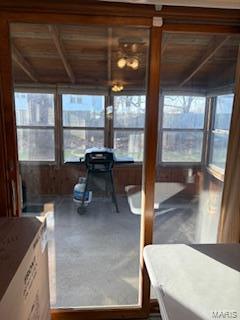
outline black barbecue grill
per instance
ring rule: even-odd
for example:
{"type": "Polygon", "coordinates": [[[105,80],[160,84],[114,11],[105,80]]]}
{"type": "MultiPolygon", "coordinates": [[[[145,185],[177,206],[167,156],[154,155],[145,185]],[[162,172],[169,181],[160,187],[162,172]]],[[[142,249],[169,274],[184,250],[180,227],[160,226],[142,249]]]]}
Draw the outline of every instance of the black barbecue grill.
{"type": "Polygon", "coordinates": [[[95,149],[90,149],[86,150],[84,161],[87,169],[86,183],[82,200],[82,206],[84,206],[84,201],[86,193],[88,190],[89,181],[91,177],[91,176],[102,175],[106,178],[106,182],[110,185],[110,189],[112,197],[112,200],[115,206],[116,210],[116,212],[119,212],[119,210],[116,196],[113,175],[112,170],[114,165],[115,159],[114,152],[109,149],[105,148],[103,149],[99,149],[93,148],[95,149]]]}

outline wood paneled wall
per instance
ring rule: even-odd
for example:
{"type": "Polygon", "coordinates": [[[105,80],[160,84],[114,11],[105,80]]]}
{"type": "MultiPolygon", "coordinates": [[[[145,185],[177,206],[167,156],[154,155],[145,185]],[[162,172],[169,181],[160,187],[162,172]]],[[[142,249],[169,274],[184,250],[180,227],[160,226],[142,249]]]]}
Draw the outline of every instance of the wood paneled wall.
{"type": "MultiPolygon", "coordinates": [[[[20,165],[20,170],[23,182],[26,188],[28,198],[39,195],[63,195],[72,194],[73,187],[77,182],[79,176],[86,176],[85,165],[64,165],[59,167],[52,165],[20,165]]],[[[135,165],[119,165],[114,167],[114,176],[116,188],[116,191],[121,194],[125,193],[124,187],[127,185],[142,185],[142,166],[134,164],[135,165]]],[[[156,181],[171,182],[177,182],[186,183],[187,168],[175,167],[167,167],[159,166],[157,169],[156,181]]],[[[189,191],[190,192],[196,193],[198,189],[198,179],[195,179],[195,188],[189,191]]],[[[196,176],[200,169],[197,168],[193,170],[193,174],[196,176]]]]}
{"type": "MultiPolygon", "coordinates": [[[[29,196],[34,195],[57,195],[72,194],[73,186],[78,182],[78,177],[82,176],[86,176],[86,170],[84,165],[64,165],[60,167],[52,165],[42,165],[38,166],[34,165],[21,165],[21,172],[22,180],[26,188],[26,191],[29,196]]],[[[137,184],[141,185],[141,175],[142,167],[137,165],[133,165],[129,166],[118,166],[114,168],[114,176],[117,192],[124,193],[124,185],[137,184]]]]}

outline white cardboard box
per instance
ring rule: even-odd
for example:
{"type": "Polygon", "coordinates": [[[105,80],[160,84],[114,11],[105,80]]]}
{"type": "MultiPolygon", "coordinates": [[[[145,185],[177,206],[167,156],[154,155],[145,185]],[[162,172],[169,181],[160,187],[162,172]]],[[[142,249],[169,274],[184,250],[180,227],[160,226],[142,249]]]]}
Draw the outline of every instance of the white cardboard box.
{"type": "Polygon", "coordinates": [[[49,288],[48,269],[46,227],[46,223],[36,218],[30,218],[25,217],[21,218],[0,218],[0,320],[50,320],[50,305],[49,288]]]}

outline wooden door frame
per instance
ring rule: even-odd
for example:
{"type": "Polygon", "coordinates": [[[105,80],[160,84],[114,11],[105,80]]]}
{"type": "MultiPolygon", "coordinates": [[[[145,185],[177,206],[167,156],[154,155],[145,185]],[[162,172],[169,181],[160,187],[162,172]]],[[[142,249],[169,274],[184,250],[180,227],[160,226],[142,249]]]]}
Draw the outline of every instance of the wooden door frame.
{"type": "Polygon", "coordinates": [[[235,71],[235,88],[231,122],[229,133],[228,146],[226,164],[224,182],[224,186],[222,198],[221,209],[220,221],[218,231],[218,242],[223,243],[240,243],[240,206],[239,189],[240,167],[239,157],[240,155],[240,145],[239,141],[240,131],[240,126],[239,122],[240,116],[240,51],[240,46],[239,44],[238,52],[237,63],[235,71]]]}
{"type": "Polygon", "coordinates": [[[18,153],[16,152],[17,138],[15,124],[15,113],[13,101],[13,96],[12,67],[9,32],[9,25],[7,19],[0,19],[0,69],[1,83],[0,92],[1,98],[0,102],[2,127],[1,138],[3,141],[3,154],[5,158],[5,162],[3,166],[6,183],[4,193],[1,197],[6,198],[5,205],[7,205],[5,216],[18,216],[21,210],[20,189],[20,182],[18,162],[18,153]]]}
{"type": "MultiPolygon", "coordinates": [[[[151,126],[147,126],[145,133],[145,140],[149,142],[149,137],[153,137],[154,127],[157,127],[157,117],[151,116],[158,111],[159,79],[158,78],[160,73],[156,66],[160,67],[161,39],[161,27],[152,27],[152,18],[107,17],[71,15],[67,14],[35,13],[1,12],[0,17],[2,37],[7,41],[0,43],[0,49],[4,48],[4,54],[1,58],[2,66],[5,61],[5,68],[2,69],[2,81],[6,84],[2,87],[3,95],[8,103],[2,103],[7,106],[7,110],[11,110],[8,114],[8,120],[4,119],[12,126],[11,135],[7,139],[15,142],[11,146],[11,154],[8,152],[8,158],[15,156],[14,161],[18,171],[17,149],[14,106],[13,99],[13,87],[11,57],[9,25],[14,22],[23,23],[37,23],[60,24],[77,24],[81,25],[86,24],[95,25],[128,26],[141,27],[149,30],[151,42],[150,47],[150,63],[148,73],[149,77],[148,86],[152,90],[148,90],[148,105],[153,113],[147,113],[146,116],[151,122],[151,126]]],[[[140,263],[143,274],[140,278],[140,304],[135,306],[112,307],[75,309],[52,309],[52,319],[120,319],[136,319],[147,318],[149,311],[149,300],[150,284],[144,264],[142,254],[140,263]]],[[[148,225],[152,224],[149,219],[153,213],[153,203],[152,199],[146,199],[143,209],[148,211],[148,225]]],[[[149,183],[149,178],[144,179],[144,189],[146,194],[149,194],[154,186],[154,173],[151,174],[152,182],[149,183]]],[[[151,232],[146,232],[141,240],[140,251],[142,252],[145,245],[151,243],[151,232]]],[[[150,158],[154,168],[154,163],[156,156],[154,150],[148,145],[150,158]]],[[[148,176],[150,171],[146,171],[147,165],[145,167],[145,172],[148,176]]],[[[142,214],[142,219],[144,223],[145,214],[142,214]]],[[[17,170],[16,176],[19,174],[17,170]]]]}
{"type": "MultiPolygon", "coordinates": [[[[10,191],[8,188],[9,183],[8,172],[7,163],[6,136],[4,114],[2,108],[0,108],[0,128],[2,128],[2,130],[0,130],[0,144],[1,148],[0,157],[0,166],[1,170],[0,181],[0,192],[1,196],[0,207],[0,217],[10,216],[11,213],[9,211],[11,194],[10,196],[10,191]]],[[[1,91],[0,94],[0,106],[2,106],[4,102],[3,101],[3,95],[1,91]]],[[[0,89],[2,86],[1,75],[0,78],[0,89]]]]}
{"type": "MultiPolygon", "coordinates": [[[[183,13],[178,15],[176,9],[165,10],[161,14],[149,9],[144,15],[143,9],[132,18],[130,10],[127,16],[124,10],[117,13],[114,9],[107,11],[107,15],[104,15],[100,8],[93,14],[89,8],[82,16],[80,12],[65,12],[62,7],[54,10],[47,6],[40,9],[31,9],[28,1],[23,1],[26,5],[22,8],[12,8],[8,10],[0,12],[0,55],[1,59],[0,63],[1,71],[1,107],[4,112],[3,120],[5,127],[4,131],[8,133],[11,139],[14,143],[10,145],[6,144],[6,160],[11,160],[10,164],[7,168],[7,173],[11,173],[7,183],[12,176],[18,184],[18,164],[16,142],[15,116],[13,108],[13,88],[11,58],[9,35],[9,24],[12,22],[33,23],[70,24],[85,24],[119,26],[131,26],[148,28],[150,31],[150,57],[147,102],[148,106],[147,110],[152,110],[146,114],[147,125],[145,132],[145,141],[151,141],[151,145],[145,142],[145,155],[143,170],[143,207],[141,229],[141,257],[140,262],[142,273],[140,280],[141,286],[141,305],[134,307],[104,308],[98,308],[89,310],[61,309],[52,310],[52,319],[56,320],[75,319],[138,319],[148,316],[150,309],[150,284],[142,256],[142,251],[144,246],[152,243],[153,215],[153,199],[155,178],[156,156],[157,133],[158,125],[158,108],[160,84],[161,35],[162,31],[220,33],[239,33],[239,27],[217,24],[218,25],[186,24],[165,23],[162,27],[152,27],[152,19],[154,15],[163,16],[167,19],[172,17],[181,19],[186,16],[182,9],[178,11],[183,13]]],[[[199,19],[203,17],[204,10],[200,10],[199,19]]],[[[212,10],[212,14],[207,17],[211,20],[214,15],[212,10]]],[[[11,198],[11,191],[8,189],[8,197],[11,198]]],[[[223,17],[222,10],[218,18],[223,17]]],[[[192,11],[189,9],[187,13],[189,16],[192,11]]],[[[109,6],[101,4],[102,7],[109,7],[109,6]]],[[[215,10],[215,16],[217,17],[217,11],[215,10]]],[[[112,4],[111,8],[115,8],[112,4]]]]}

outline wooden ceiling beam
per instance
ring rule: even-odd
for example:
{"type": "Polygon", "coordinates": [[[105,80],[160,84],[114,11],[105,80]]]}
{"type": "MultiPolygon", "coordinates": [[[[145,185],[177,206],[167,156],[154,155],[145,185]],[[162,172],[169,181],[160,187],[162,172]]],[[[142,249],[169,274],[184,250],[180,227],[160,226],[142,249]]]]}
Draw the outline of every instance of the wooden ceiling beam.
{"type": "MultiPolygon", "coordinates": [[[[95,46],[96,44],[100,45],[101,44],[103,48],[106,44],[106,38],[104,34],[92,34],[90,29],[90,33],[86,28],[84,30],[80,25],[77,31],[77,32],[72,31],[65,34],[62,34],[61,39],[76,42],[80,42],[84,45],[89,44],[95,46]],[[79,32],[80,30],[82,33],[81,35],[79,32]],[[86,38],[86,34],[88,35],[86,38]]],[[[23,39],[44,40],[51,40],[52,38],[50,34],[42,31],[31,31],[30,27],[26,27],[26,30],[20,31],[14,31],[14,29],[11,33],[11,37],[17,39],[21,38],[19,39],[25,38],[23,39]]],[[[15,24],[13,28],[18,28],[15,24]]],[[[117,45],[117,41],[115,41],[115,45],[117,45]]]]}
{"type": "MultiPolygon", "coordinates": [[[[68,57],[69,60],[73,60],[77,62],[83,63],[86,65],[85,61],[90,61],[98,63],[99,62],[105,62],[108,60],[107,59],[106,55],[102,54],[94,54],[90,53],[88,54],[76,53],[72,54],[71,52],[68,57]]],[[[35,52],[32,53],[28,51],[27,58],[42,59],[49,59],[53,60],[55,59],[59,59],[59,55],[54,53],[49,53],[43,52],[45,53],[37,52],[39,53],[35,52]]]]}
{"type": "Polygon", "coordinates": [[[32,81],[37,82],[38,82],[38,77],[32,66],[30,64],[23,56],[20,51],[19,51],[16,47],[12,42],[12,58],[15,62],[28,76],[32,81]]]}
{"type": "Polygon", "coordinates": [[[76,81],[74,74],[70,65],[66,57],[66,55],[60,36],[59,31],[57,27],[52,25],[49,25],[48,28],[53,40],[59,55],[61,59],[64,66],[65,70],[71,81],[74,84],[76,81]]]}
{"type": "Polygon", "coordinates": [[[166,34],[164,38],[163,39],[161,49],[161,54],[163,55],[168,45],[169,40],[171,36],[170,34],[166,34]]]}
{"type": "Polygon", "coordinates": [[[107,78],[109,85],[111,85],[112,77],[112,29],[110,26],[108,29],[107,51],[107,78]]]}
{"type": "Polygon", "coordinates": [[[200,60],[198,59],[192,66],[190,70],[184,78],[179,85],[179,87],[182,87],[183,86],[193,78],[199,71],[215,54],[231,37],[232,36],[228,36],[226,37],[222,38],[215,37],[215,41],[212,41],[211,39],[211,43],[206,51],[206,52],[200,60]]]}

